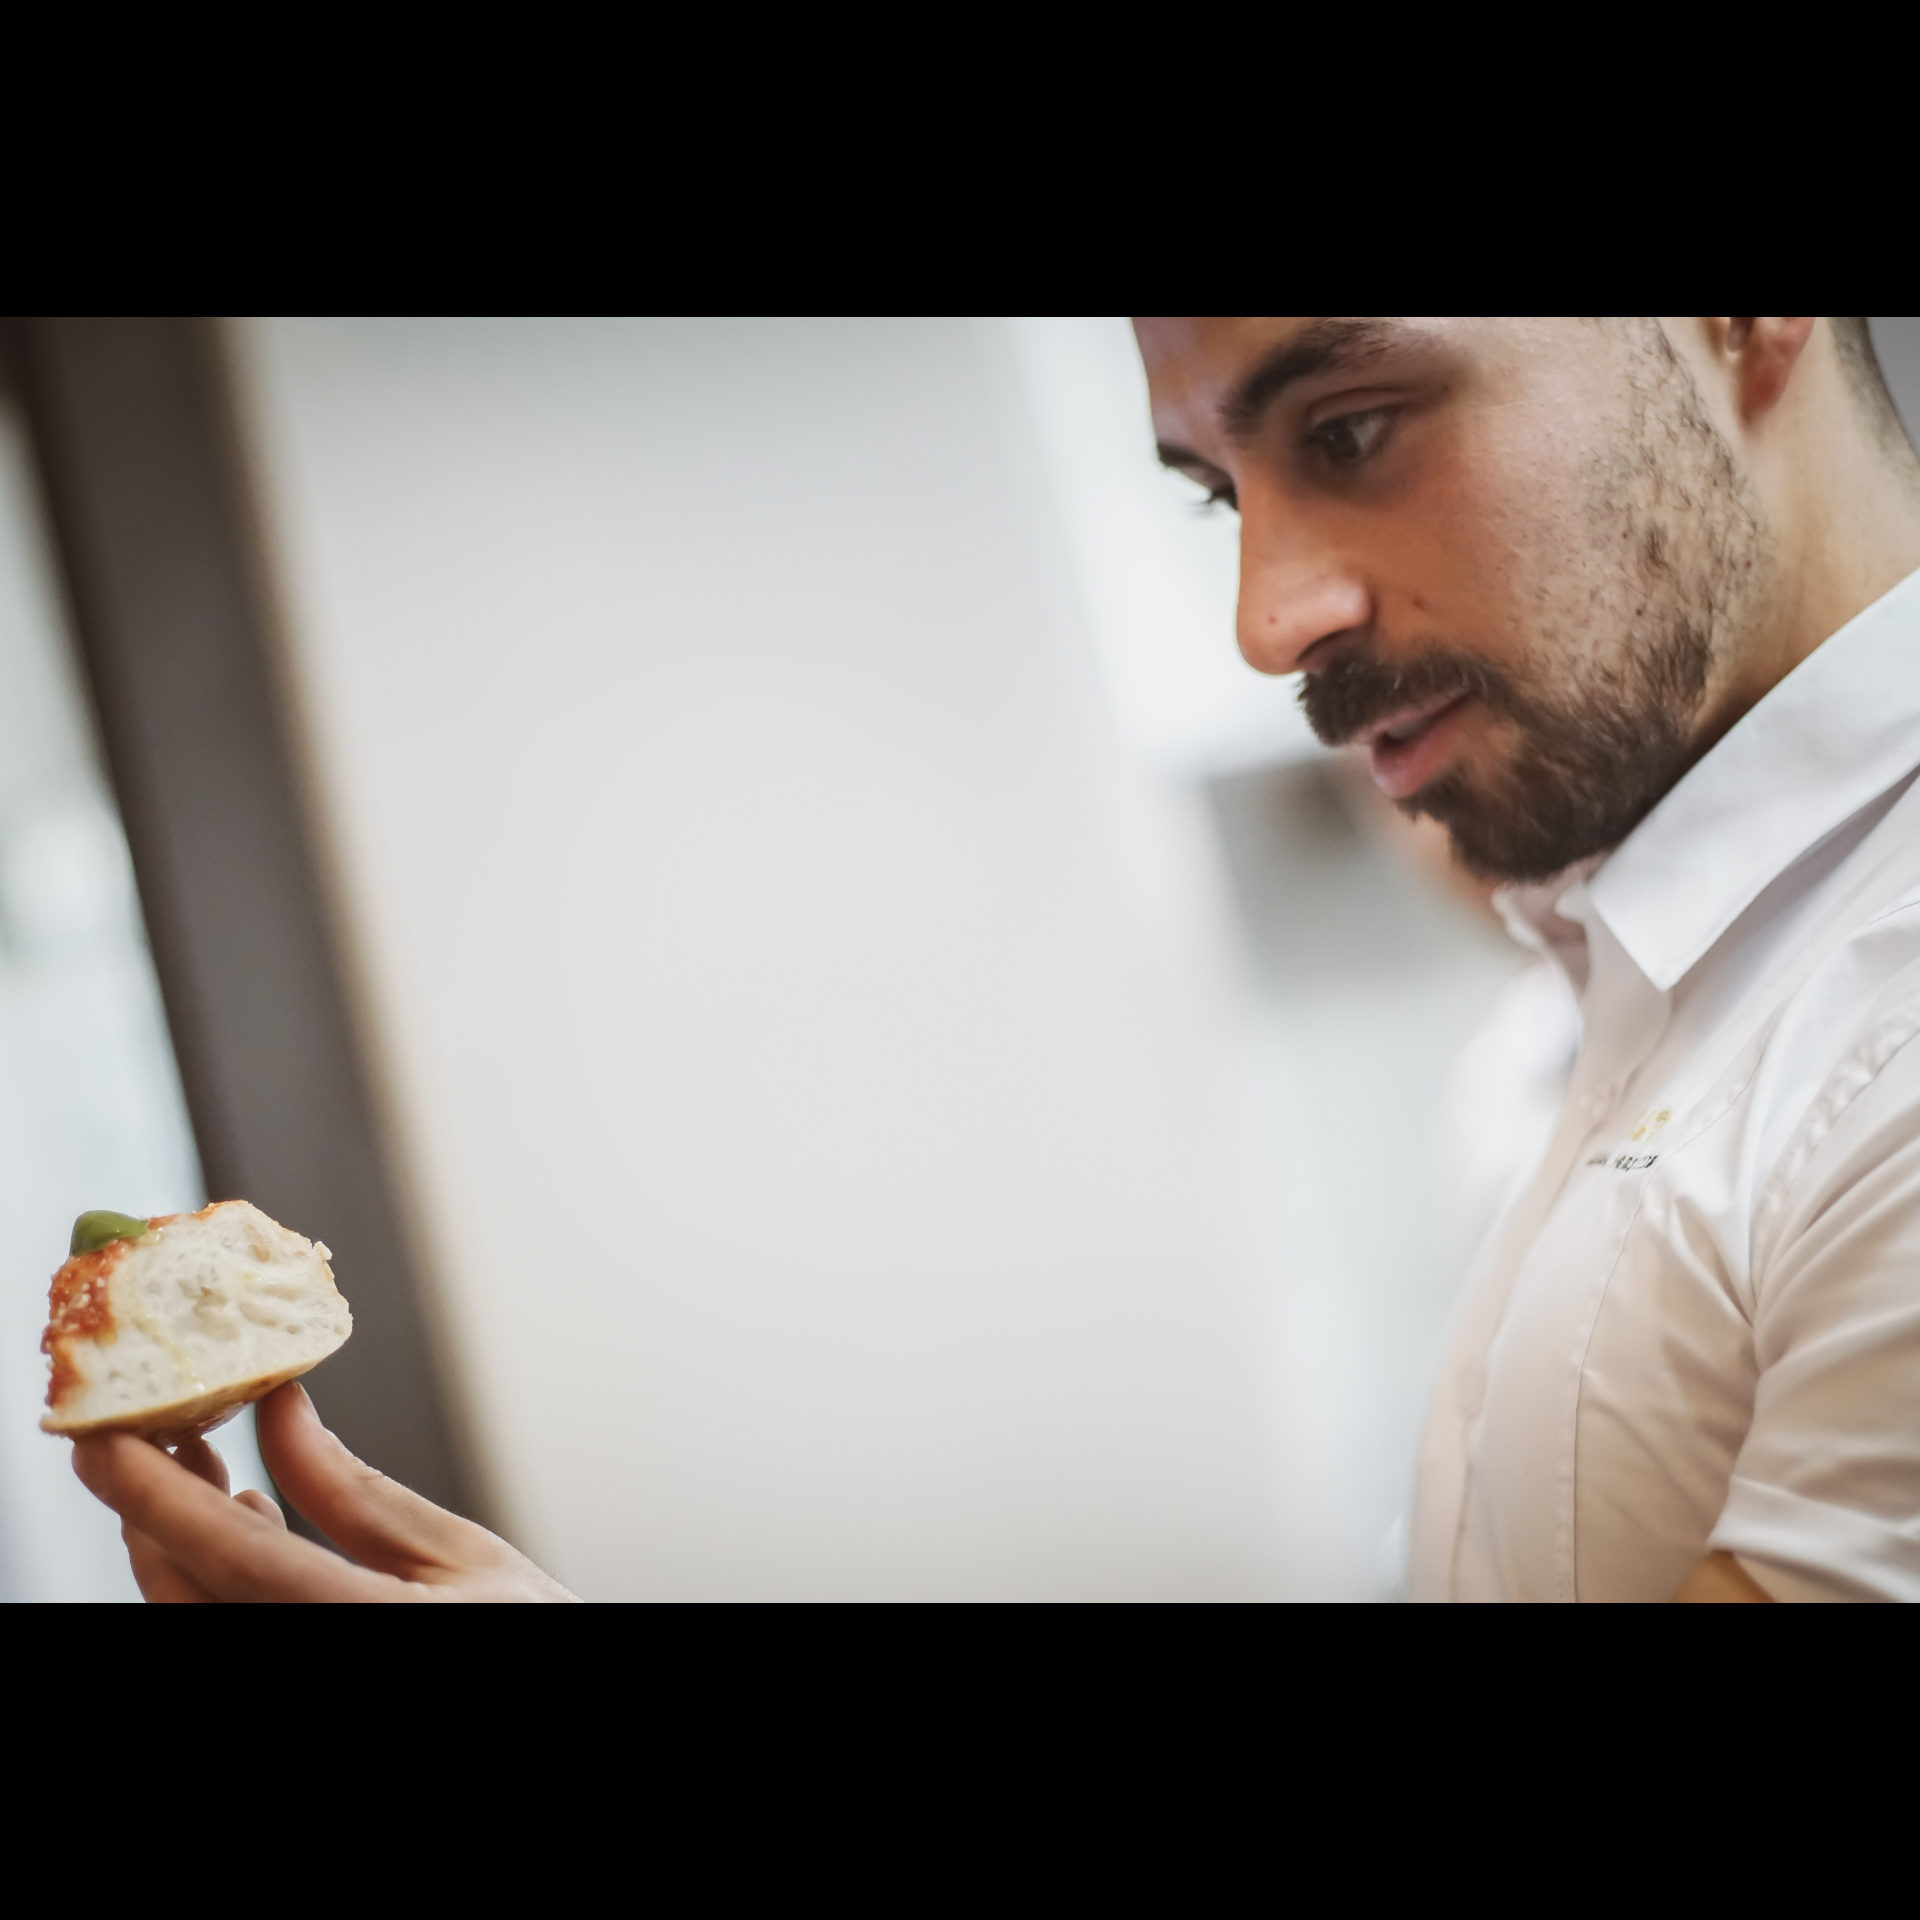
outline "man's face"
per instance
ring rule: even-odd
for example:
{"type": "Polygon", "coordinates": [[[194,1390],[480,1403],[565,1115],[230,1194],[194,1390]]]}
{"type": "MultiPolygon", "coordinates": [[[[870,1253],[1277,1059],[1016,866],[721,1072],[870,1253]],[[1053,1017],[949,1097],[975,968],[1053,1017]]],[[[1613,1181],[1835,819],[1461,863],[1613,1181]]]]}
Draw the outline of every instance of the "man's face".
{"type": "Polygon", "coordinates": [[[1303,674],[1301,702],[1322,740],[1365,746],[1378,784],[1406,811],[1440,819],[1465,865],[1488,877],[1538,880],[1619,843],[1715,735],[1716,710],[1765,579],[1767,545],[1743,470],[1653,321],[1178,319],[1136,321],[1162,456],[1241,514],[1240,647],[1259,670],[1303,674]]]}

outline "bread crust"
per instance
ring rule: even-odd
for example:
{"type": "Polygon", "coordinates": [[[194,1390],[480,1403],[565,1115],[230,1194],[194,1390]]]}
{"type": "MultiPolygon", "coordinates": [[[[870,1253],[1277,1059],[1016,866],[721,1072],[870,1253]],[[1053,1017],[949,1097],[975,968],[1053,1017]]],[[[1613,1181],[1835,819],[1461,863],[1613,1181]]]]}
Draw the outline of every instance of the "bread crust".
{"type": "Polygon", "coordinates": [[[69,1425],[59,1424],[54,1413],[42,1418],[42,1430],[72,1439],[107,1431],[128,1433],[167,1445],[215,1430],[236,1416],[246,1406],[319,1364],[315,1361],[290,1368],[283,1372],[138,1415],[121,1416],[69,1425]]]}
{"type": "MultiPolygon", "coordinates": [[[[76,1418],[62,1412],[62,1404],[88,1399],[88,1383],[76,1361],[77,1349],[111,1346],[122,1336],[115,1300],[115,1273],[141,1241],[118,1240],[68,1259],[54,1276],[49,1294],[49,1322],[40,1345],[52,1362],[47,1411],[40,1423],[43,1431],[73,1440],[103,1432],[125,1432],[166,1446],[212,1430],[234,1417],[242,1408],[318,1365],[341,1343],[351,1325],[335,1289],[326,1247],[292,1236],[318,1258],[329,1289],[340,1306],[345,1323],[327,1349],[271,1371],[158,1404],[90,1418],[76,1418]]],[[[192,1216],[158,1215],[147,1223],[155,1231],[183,1219],[202,1221],[237,1206],[267,1229],[284,1234],[285,1230],[242,1203],[221,1201],[192,1216]]],[[[264,1248],[256,1243],[255,1253],[265,1258],[264,1248]]]]}

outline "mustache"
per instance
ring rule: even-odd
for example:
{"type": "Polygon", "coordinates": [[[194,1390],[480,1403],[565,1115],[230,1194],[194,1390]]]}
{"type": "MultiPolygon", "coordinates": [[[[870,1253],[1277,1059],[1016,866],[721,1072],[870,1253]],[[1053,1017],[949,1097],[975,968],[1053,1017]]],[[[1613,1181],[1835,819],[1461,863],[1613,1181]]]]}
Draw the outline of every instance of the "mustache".
{"type": "Polygon", "coordinates": [[[1357,646],[1347,645],[1328,666],[1303,674],[1297,698],[1316,737],[1327,746],[1344,745],[1365,729],[1403,709],[1438,699],[1474,693],[1507,712],[1518,704],[1505,678],[1480,660],[1447,647],[1430,647],[1410,659],[1387,666],[1357,646]]]}

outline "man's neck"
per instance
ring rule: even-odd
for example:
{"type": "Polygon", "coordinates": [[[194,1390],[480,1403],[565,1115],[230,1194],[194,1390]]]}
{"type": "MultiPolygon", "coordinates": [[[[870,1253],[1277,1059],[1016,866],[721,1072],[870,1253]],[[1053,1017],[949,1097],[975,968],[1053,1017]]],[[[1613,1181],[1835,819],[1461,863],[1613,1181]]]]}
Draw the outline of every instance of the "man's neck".
{"type": "Polygon", "coordinates": [[[1776,538],[1773,578],[1767,583],[1758,623],[1736,671],[1713,702],[1702,752],[1831,636],[1920,567],[1920,462],[1908,451],[1898,460],[1848,421],[1848,431],[1807,446],[1781,486],[1771,489],[1776,538]]]}

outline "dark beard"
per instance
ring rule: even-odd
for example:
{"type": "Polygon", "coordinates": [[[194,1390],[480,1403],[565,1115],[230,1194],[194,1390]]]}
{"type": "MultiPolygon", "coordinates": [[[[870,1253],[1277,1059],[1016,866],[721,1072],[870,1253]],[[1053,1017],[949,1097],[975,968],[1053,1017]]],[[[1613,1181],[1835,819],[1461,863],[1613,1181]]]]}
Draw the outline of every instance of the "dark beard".
{"type": "MultiPolygon", "coordinates": [[[[1539,881],[1619,845],[1705,749],[1699,728],[1715,659],[1733,648],[1766,589],[1771,555],[1746,478],[1656,321],[1622,323],[1630,407],[1618,436],[1590,459],[1585,528],[1571,535],[1619,589],[1613,602],[1543,591],[1532,655],[1509,673],[1443,643],[1428,645],[1401,666],[1387,667],[1371,653],[1365,632],[1341,637],[1324,669],[1306,674],[1299,697],[1317,736],[1341,744],[1392,713],[1453,692],[1478,696],[1515,742],[1506,757],[1456,766],[1398,804],[1444,824],[1460,862],[1483,879],[1539,881]]],[[[1577,579],[1576,555],[1563,548],[1559,559],[1577,579]]]]}
{"type": "Polygon", "coordinates": [[[1512,756],[1488,778],[1476,779],[1471,768],[1454,768],[1400,803],[1405,812],[1432,816],[1447,828],[1456,858],[1481,878],[1514,881],[1543,880],[1624,840],[1686,769],[1692,754],[1692,725],[1706,686],[1712,645],[1702,629],[1682,621],[1650,643],[1637,645],[1565,707],[1525,697],[1510,679],[1471,656],[1434,646],[1400,667],[1386,668],[1350,641],[1327,669],[1304,676],[1298,698],[1318,738],[1339,745],[1396,710],[1454,693],[1473,695],[1511,727],[1517,744],[1512,756]]]}

